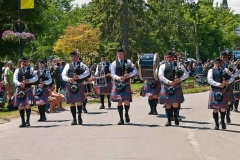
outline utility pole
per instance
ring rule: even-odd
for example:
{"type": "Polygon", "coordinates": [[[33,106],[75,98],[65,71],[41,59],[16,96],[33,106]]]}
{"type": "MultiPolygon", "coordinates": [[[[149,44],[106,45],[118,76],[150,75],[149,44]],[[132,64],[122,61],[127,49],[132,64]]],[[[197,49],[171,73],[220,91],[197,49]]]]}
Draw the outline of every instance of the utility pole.
{"type": "Polygon", "coordinates": [[[128,31],[128,6],[127,4],[128,0],[122,0],[122,8],[123,6],[122,13],[122,30],[123,44],[125,52],[126,58],[130,58],[132,56],[129,53],[129,46],[128,31]]]}

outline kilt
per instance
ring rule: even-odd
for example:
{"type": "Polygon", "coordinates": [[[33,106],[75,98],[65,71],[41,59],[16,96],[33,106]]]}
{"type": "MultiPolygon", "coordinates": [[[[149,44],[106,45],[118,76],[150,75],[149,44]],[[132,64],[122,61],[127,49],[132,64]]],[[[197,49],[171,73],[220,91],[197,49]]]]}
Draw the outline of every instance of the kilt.
{"type": "Polygon", "coordinates": [[[34,104],[34,98],[32,90],[32,88],[27,88],[27,89],[25,88],[17,87],[14,95],[14,105],[15,107],[19,107],[20,105],[27,106],[25,105],[30,105],[34,104]],[[21,91],[25,92],[26,98],[23,100],[19,98],[18,98],[17,94],[21,91]]]}
{"type": "Polygon", "coordinates": [[[119,98],[117,97],[121,97],[123,103],[124,100],[129,100],[127,101],[132,102],[132,95],[131,88],[129,83],[125,85],[125,87],[124,91],[121,92],[117,90],[116,86],[116,82],[113,82],[113,84],[110,97],[111,101],[115,102],[119,102],[119,98]]]}
{"type": "Polygon", "coordinates": [[[214,96],[216,92],[219,92],[219,89],[213,88],[210,90],[209,96],[208,107],[208,109],[217,109],[226,108],[227,110],[228,106],[228,97],[227,92],[223,93],[223,100],[220,102],[215,101],[215,100],[214,96]]]}
{"type": "Polygon", "coordinates": [[[228,101],[229,102],[235,103],[235,100],[233,90],[233,86],[234,85],[230,84],[228,86],[228,91],[225,93],[227,93],[228,101]]]}
{"type": "Polygon", "coordinates": [[[43,104],[48,104],[49,102],[48,101],[49,93],[49,89],[48,88],[44,88],[43,91],[43,95],[41,96],[36,96],[35,93],[37,89],[38,88],[34,87],[33,92],[34,97],[36,105],[40,105],[40,101],[43,101],[45,103],[43,104]]]}
{"type": "Polygon", "coordinates": [[[79,102],[85,102],[85,96],[84,91],[85,91],[83,83],[77,82],[78,89],[78,93],[76,94],[71,93],[70,89],[71,87],[69,83],[66,84],[66,103],[69,104],[73,104],[79,102]]]}
{"type": "Polygon", "coordinates": [[[162,104],[168,104],[179,103],[183,103],[184,99],[183,93],[182,91],[182,87],[180,86],[176,88],[175,89],[175,94],[172,96],[170,96],[167,92],[168,86],[162,85],[159,96],[159,103],[162,104]]]}
{"type": "Polygon", "coordinates": [[[142,88],[141,87],[140,95],[144,97],[146,96],[153,95],[159,95],[160,89],[161,89],[161,85],[159,81],[156,82],[156,88],[152,88],[150,87],[150,83],[149,83],[146,81],[145,81],[142,88]]]}
{"type": "Polygon", "coordinates": [[[107,82],[107,86],[105,87],[99,87],[98,85],[98,94],[110,94],[112,89],[112,81],[108,81],[110,82],[107,82]]]}

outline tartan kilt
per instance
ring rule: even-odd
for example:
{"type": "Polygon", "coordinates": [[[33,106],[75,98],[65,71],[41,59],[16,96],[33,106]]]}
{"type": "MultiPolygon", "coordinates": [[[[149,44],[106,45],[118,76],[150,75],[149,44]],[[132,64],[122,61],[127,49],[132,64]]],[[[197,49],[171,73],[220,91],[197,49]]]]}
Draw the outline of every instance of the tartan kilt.
{"type": "Polygon", "coordinates": [[[73,104],[79,102],[85,102],[85,96],[84,91],[85,91],[83,83],[77,82],[78,89],[78,93],[76,94],[71,93],[70,89],[71,87],[69,83],[66,84],[66,103],[69,104],[73,104]]]}
{"type": "Polygon", "coordinates": [[[234,85],[230,84],[228,86],[228,92],[227,90],[226,94],[227,92],[228,102],[233,102],[234,104],[235,100],[233,90],[233,86],[234,85]]]}
{"type": "Polygon", "coordinates": [[[228,107],[228,97],[227,92],[223,93],[223,100],[220,102],[215,101],[215,100],[214,96],[216,92],[219,92],[219,89],[215,88],[212,88],[210,91],[209,95],[208,108],[209,109],[219,109],[223,108],[227,109],[228,107]]]}
{"type": "Polygon", "coordinates": [[[184,98],[181,85],[179,87],[175,88],[175,94],[172,96],[170,96],[167,92],[167,90],[168,86],[162,85],[159,96],[159,103],[162,104],[168,104],[179,103],[183,103],[184,99],[184,98]]]}
{"type": "Polygon", "coordinates": [[[127,101],[132,102],[132,95],[130,83],[125,85],[125,87],[124,91],[121,92],[117,90],[116,86],[116,82],[113,82],[111,93],[110,97],[111,101],[115,102],[119,102],[119,99],[116,97],[120,97],[122,98],[122,102],[125,100],[129,100],[127,101]]]}
{"type": "Polygon", "coordinates": [[[140,94],[142,97],[149,96],[149,94],[154,95],[159,95],[161,89],[161,85],[159,81],[157,82],[156,83],[156,87],[155,88],[151,88],[150,85],[151,84],[145,81],[140,91],[140,94]]]}
{"type": "Polygon", "coordinates": [[[34,97],[36,105],[39,105],[40,101],[42,101],[46,104],[50,103],[49,102],[48,100],[49,94],[49,89],[48,88],[44,88],[43,90],[43,94],[44,95],[40,96],[35,95],[35,93],[37,89],[38,88],[34,87],[33,92],[34,97]]]}
{"type": "Polygon", "coordinates": [[[14,100],[13,102],[15,107],[19,107],[21,105],[25,106],[27,105],[31,105],[35,103],[34,100],[33,91],[32,93],[32,88],[27,88],[27,89],[19,87],[16,87],[16,90],[14,96],[14,100]],[[17,94],[21,91],[25,92],[26,98],[23,100],[19,98],[18,98],[17,94]]]}
{"type": "Polygon", "coordinates": [[[98,85],[98,94],[110,94],[112,89],[112,81],[108,81],[110,82],[107,82],[107,86],[105,87],[99,87],[98,85]]]}

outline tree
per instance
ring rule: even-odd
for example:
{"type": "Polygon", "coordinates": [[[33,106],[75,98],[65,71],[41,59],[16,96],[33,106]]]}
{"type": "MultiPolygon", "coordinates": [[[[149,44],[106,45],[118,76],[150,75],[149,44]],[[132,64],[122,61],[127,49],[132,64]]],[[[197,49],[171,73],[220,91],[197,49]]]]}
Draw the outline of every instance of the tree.
{"type": "Polygon", "coordinates": [[[80,56],[85,57],[88,59],[92,58],[93,51],[96,51],[98,47],[99,43],[99,30],[97,29],[95,29],[89,25],[85,24],[81,24],[75,27],[70,26],[66,29],[64,30],[64,34],[61,36],[60,37],[55,44],[54,49],[54,50],[57,54],[62,53],[63,53],[66,55],[77,48],[80,54],[80,56]]]}

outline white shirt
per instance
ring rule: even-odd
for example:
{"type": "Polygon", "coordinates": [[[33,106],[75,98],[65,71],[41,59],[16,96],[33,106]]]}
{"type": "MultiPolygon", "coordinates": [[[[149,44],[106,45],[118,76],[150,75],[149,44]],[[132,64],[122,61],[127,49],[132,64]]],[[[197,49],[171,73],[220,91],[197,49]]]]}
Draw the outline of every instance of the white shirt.
{"type": "MultiPolygon", "coordinates": [[[[96,75],[100,74],[98,72],[98,68],[99,64],[98,66],[97,64],[95,75],[96,75]]],[[[106,65],[106,61],[104,62],[99,62],[102,63],[100,65],[104,65],[102,64],[104,63],[105,65],[101,67],[104,67],[101,69],[105,68],[106,65]]],[[[109,71],[111,71],[111,64],[109,62],[109,71]]]]}
{"type": "MultiPolygon", "coordinates": [[[[69,64],[70,63],[66,64],[61,75],[63,80],[67,82],[68,82],[70,78],[68,76],[69,64]]],[[[83,74],[79,75],[76,75],[80,78],[78,79],[82,79],[86,77],[90,74],[89,69],[86,65],[81,62],[80,65],[81,67],[85,69],[85,72],[83,74]]],[[[75,62],[75,69],[77,65],[77,62],[75,62]]],[[[73,65],[73,62],[72,63],[73,65]]],[[[73,66],[74,68],[74,65],[73,66]]]]}
{"type": "MultiPolygon", "coordinates": [[[[167,79],[164,75],[165,67],[165,63],[169,63],[170,62],[166,62],[160,66],[158,76],[160,80],[166,84],[167,84],[171,81],[167,79]]],[[[179,63],[181,62],[177,62],[177,67],[180,68],[182,68],[180,69],[184,72],[183,76],[180,77],[181,82],[182,81],[188,78],[189,77],[189,73],[187,71],[184,67],[184,66],[179,63]]],[[[172,63],[173,65],[173,62],[172,63]]]]}
{"type": "MultiPolygon", "coordinates": [[[[208,83],[213,86],[219,87],[221,83],[217,82],[213,80],[213,69],[210,69],[208,72],[207,77],[208,83]]],[[[226,82],[231,83],[234,81],[235,77],[234,76],[230,76],[232,77],[226,82]]]]}
{"type": "MultiPolygon", "coordinates": [[[[13,79],[15,86],[20,86],[21,82],[18,81],[18,77],[19,69],[23,69],[21,68],[17,68],[14,73],[13,78],[13,79]]],[[[33,83],[37,81],[38,80],[38,76],[37,75],[33,73],[33,69],[34,68],[30,67],[30,74],[33,74],[33,77],[29,79],[26,79],[30,82],[28,83],[33,83]]],[[[27,71],[27,67],[24,67],[24,70],[27,71]]]]}
{"type": "MultiPolygon", "coordinates": [[[[116,74],[116,61],[114,61],[111,65],[111,75],[113,79],[118,80],[119,80],[120,77],[117,75],[116,74]]],[[[136,67],[133,66],[132,62],[128,59],[127,61],[127,65],[129,65],[133,67],[134,67],[134,70],[133,71],[129,73],[129,78],[134,76],[137,72],[137,71],[136,67]]],[[[120,59],[118,59],[118,60],[120,64],[120,59]]]]}
{"type": "MultiPolygon", "coordinates": [[[[52,83],[52,78],[49,70],[46,70],[46,76],[48,79],[49,80],[45,80],[44,83],[44,84],[48,85],[52,83]]],[[[42,75],[44,70],[38,70],[40,71],[40,75],[42,75]]],[[[37,74],[38,71],[34,71],[34,74],[37,74]]]]}

